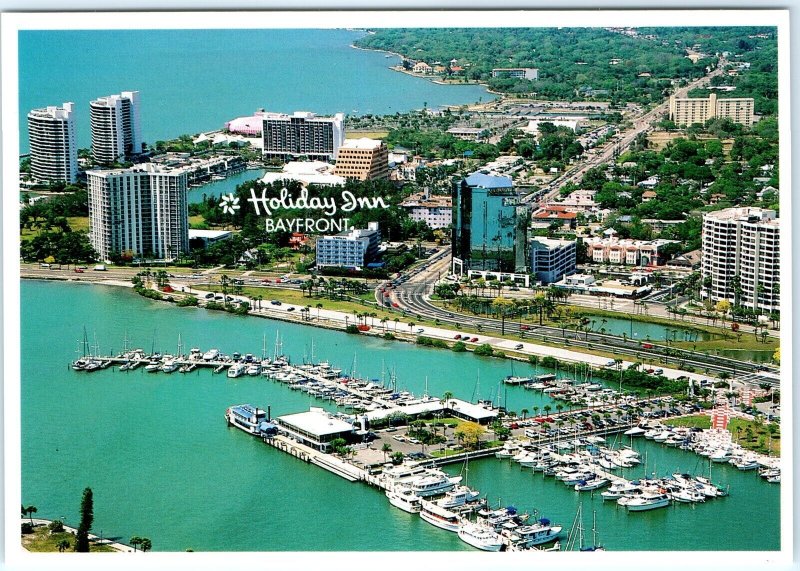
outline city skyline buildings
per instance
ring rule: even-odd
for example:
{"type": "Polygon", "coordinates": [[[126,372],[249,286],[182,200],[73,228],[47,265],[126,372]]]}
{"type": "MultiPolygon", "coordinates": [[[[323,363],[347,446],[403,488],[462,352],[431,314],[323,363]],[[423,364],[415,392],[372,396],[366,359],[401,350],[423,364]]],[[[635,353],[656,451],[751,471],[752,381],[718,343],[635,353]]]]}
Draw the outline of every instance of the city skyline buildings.
{"type": "Polygon", "coordinates": [[[31,110],[27,115],[30,142],[31,174],[41,181],[74,183],[77,179],[78,167],[77,148],[75,134],[75,117],[74,102],[64,102],[61,107],[55,106],[31,110]]]}
{"type": "Polygon", "coordinates": [[[188,186],[186,168],[171,168],[145,163],[126,169],[102,170],[87,170],[87,179],[89,206],[89,230],[90,242],[102,260],[108,260],[115,256],[150,257],[167,260],[189,251],[187,194],[188,186]]]}
{"type": "Polygon", "coordinates": [[[90,125],[92,141],[92,156],[97,164],[109,166],[121,161],[128,160],[142,152],[142,141],[139,91],[124,91],[118,94],[101,97],[90,102],[90,125]]]}

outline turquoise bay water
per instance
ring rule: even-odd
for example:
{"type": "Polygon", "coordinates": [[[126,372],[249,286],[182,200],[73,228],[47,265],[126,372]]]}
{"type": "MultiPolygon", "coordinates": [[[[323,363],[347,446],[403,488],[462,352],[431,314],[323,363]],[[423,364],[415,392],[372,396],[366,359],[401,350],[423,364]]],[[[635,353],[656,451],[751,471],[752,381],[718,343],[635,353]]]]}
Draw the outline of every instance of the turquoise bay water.
{"type": "Polygon", "coordinates": [[[223,180],[217,181],[212,181],[198,188],[190,189],[187,198],[189,204],[202,202],[204,198],[212,196],[221,197],[222,195],[235,192],[237,186],[245,182],[259,179],[264,176],[266,169],[249,169],[238,173],[230,175],[223,180]]]}
{"type": "Polygon", "coordinates": [[[385,58],[385,53],[352,49],[349,45],[364,33],[344,30],[112,30],[24,31],[19,33],[20,131],[21,153],[28,150],[26,114],[32,109],[72,101],[77,105],[77,137],[79,148],[90,147],[89,100],[130,89],[141,91],[142,134],[146,143],[222,127],[226,121],[262,108],[275,112],[312,111],[321,114],[387,114],[450,104],[459,105],[493,98],[480,86],[444,86],[389,70],[388,66],[398,64],[398,57],[385,58]]]}
{"type": "MultiPolygon", "coordinates": [[[[269,352],[280,329],[284,351],[298,361],[310,355],[313,340],[315,356],[364,375],[381,379],[383,370],[396,369],[399,389],[440,394],[447,390],[462,398],[500,398],[516,411],[551,402],[540,394],[498,384],[510,371],[510,363],[266,320],[176,307],[146,300],[125,289],[89,285],[22,281],[22,501],[38,506],[40,516],[77,522],[81,491],[91,485],[95,499],[95,532],[127,539],[133,534],[151,538],[157,551],[207,550],[258,551],[281,550],[469,550],[457,537],[389,506],[382,493],[305,464],[225,425],[222,414],[229,405],[247,402],[272,408],[273,415],[302,411],[321,402],[260,377],[232,379],[206,371],[169,375],[107,370],[82,375],[69,367],[85,325],[91,343],[96,339],[103,354],[120,350],[126,333],[135,346],[174,353],[180,333],[184,345],[261,354],[265,334],[269,352]]],[[[577,501],[584,501],[584,517],[596,510],[600,539],[612,550],[766,550],[779,548],[779,486],[766,484],[754,474],[715,464],[713,479],[731,487],[731,496],[695,507],[685,506],[632,515],[528,471],[515,464],[489,459],[470,462],[468,480],[491,500],[538,511],[568,528],[575,516],[577,501]]],[[[693,455],[644,441],[633,443],[648,457],[648,470],[662,475],[678,470],[698,473],[709,469],[693,455]]],[[[516,374],[545,372],[517,364],[516,374]]]]}

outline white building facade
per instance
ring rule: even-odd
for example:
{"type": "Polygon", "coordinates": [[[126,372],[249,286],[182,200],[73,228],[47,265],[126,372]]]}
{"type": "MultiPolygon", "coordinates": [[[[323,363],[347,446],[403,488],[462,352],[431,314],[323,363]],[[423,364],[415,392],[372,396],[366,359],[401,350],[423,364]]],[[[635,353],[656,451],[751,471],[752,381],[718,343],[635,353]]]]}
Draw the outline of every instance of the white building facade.
{"type": "Polygon", "coordinates": [[[399,205],[406,210],[412,220],[424,222],[432,229],[439,229],[448,227],[452,225],[452,198],[448,196],[431,195],[428,191],[420,193],[412,194],[399,205]]]}
{"type": "Polygon", "coordinates": [[[724,300],[755,310],[778,311],[780,306],[780,234],[779,221],[774,210],[748,207],[726,209],[704,215],[702,233],[702,274],[704,282],[710,278],[710,286],[704,286],[701,294],[713,302],[724,300]]]}
{"type": "Polygon", "coordinates": [[[142,152],[142,143],[139,96],[139,91],[130,91],[102,97],[90,102],[90,119],[92,139],[92,157],[98,164],[109,165],[119,161],[123,161],[142,152]]]}
{"type": "Polygon", "coordinates": [[[182,168],[170,169],[148,163],[125,169],[87,171],[89,206],[90,240],[101,259],[108,260],[115,254],[120,255],[126,253],[136,256],[144,256],[167,260],[189,251],[189,233],[187,195],[187,170],[182,168]]]}
{"type": "Polygon", "coordinates": [[[330,161],[337,158],[339,147],[345,142],[344,113],[338,113],[331,117],[319,117],[313,112],[296,112],[291,115],[279,113],[265,113],[263,117],[263,154],[265,158],[277,158],[283,160],[303,156],[313,159],[330,161]]]}
{"type": "Polygon", "coordinates": [[[378,222],[370,222],[367,229],[353,229],[348,233],[337,235],[320,237],[316,243],[316,266],[322,268],[327,267],[362,268],[377,256],[381,238],[378,222]]]}
{"type": "Polygon", "coordinates": [[[51,106],[30,111],[27,116],[30,146],[31,166],[31,173],[37,180],[53,182],[76,182],[78,172],[77,149],[75,133],[74,103],[68,102],[59,107],[51,106]]]}
{"type": "Polygon", "coordinates": [[[535,275],[537,280],[545,284],[556,282],[566,275],[570,275],[576,271],[576,245],[575,241],[550,239],[542,237],[536,237],[530,241],[530,273],[535,275]]]}

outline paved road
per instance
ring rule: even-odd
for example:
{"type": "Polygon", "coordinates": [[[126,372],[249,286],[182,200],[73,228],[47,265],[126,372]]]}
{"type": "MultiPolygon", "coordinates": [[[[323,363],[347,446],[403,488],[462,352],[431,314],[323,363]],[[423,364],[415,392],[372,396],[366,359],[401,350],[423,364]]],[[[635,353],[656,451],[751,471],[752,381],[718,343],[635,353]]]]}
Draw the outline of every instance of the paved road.
{"type": "MultiPolygon", "coordinates": [[[[534,200],[541,202],[547,202],[553,200],[559,193],[561,188],[569,183],[579,184],[586,172],[590,169],[610,161],[616,156],[626,151],[634,141],[639,134],[644,133],[652,129],[655,122],[659,121],[668,110],[669,101],[668,99],[657,106],[633,119],[631,127],[624,131],[619,132],[614,138],[613,142],[608,143],[602,151],[586,156],[583,162],[566,171],[563,175],[547,184],[542,191],[530,194],[522,199],[522,202],[530,202],[534,200]]],[[[690,90],[707,84],[711,78],[721,74],[724,60],[720,60],[718,67],[710,73],[675,91],[674,96],[679,97],[685,97],[690,90]]]]}

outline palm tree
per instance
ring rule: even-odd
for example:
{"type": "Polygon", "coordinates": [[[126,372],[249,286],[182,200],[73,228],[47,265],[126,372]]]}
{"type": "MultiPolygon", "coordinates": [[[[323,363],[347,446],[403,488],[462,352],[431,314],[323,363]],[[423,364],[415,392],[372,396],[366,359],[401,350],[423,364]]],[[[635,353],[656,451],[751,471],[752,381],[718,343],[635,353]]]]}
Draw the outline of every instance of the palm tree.
{"type": "Polygon", "coordinates": [[[68,549],[71,545],[69,540],[67,539],[61,539],[56,545],[57,549],[58,547],[59,552],[63,552],[68,549]]]}
{"type": "Polygon", "coordinates": [[[453,393],[449,391],[445,391],[442,396],[440,400],[440,402],[444,408],[448,408],[449,402],[453,397],[453,393]]]}
{"type": "Polygon", "coordinates": [[[152,543],[150,539],[148,538],[142,538],[141,541],[141,548],[143,552],[146,552],[152,548],[152,543]]]}
{"type": "Polygon", "coordinates": [[[538,412],[540,408],[539,406],[533,406],[533,409],[534,417],[538,417],[538,412]]]}
{"type": "Polygon", "coordinates": [[[30,516],[30,521],[31,525],[33,525],[32,516],[33,513],[37,513],[38,509],[33,505],[31,505],[26,508],[23,508],[23,513],[29,516],[30,516]]]}
{"type": "Polygon", "coordinates": [[[549,416],[549,414],[552,409],[553,408],[549,405],[545,405],[543,408],[543,410],[545,414],[545,416],[549,416]]]}
{"type": "Polygon", "coordinates": [[[138,536],[132,536],[129,541],[130,545],[134,547],[134,552],[138,551],[137,550],[137,546],[141,545],[142,541],[142,538],[138,536]]]}
{"type": "Polygon", "coordinates": [[[386,462],[387,454],[392,451],[392,445],[388,443],[384,443],[381,449],[384,455],[384,462],[386,462]]]}
{"type": "Polygon", "coordinates": [[[564,406],[560,403],[557,403],[555,409],[556,407],[557,413],[559,413],[560,414],[563,410],[564,406]]]}
{"type": "Polygon", "coordinates": [[[318,303],[317,302],[316,307],[318,311],[318,322],[320,319],[320,311],[319,311],[323,306],[323,304],[322,303],[318,303]]]}
{"type": "Polygon", "coordinates": [[[386,332],[386,324],[388,321],[389,320],[385,317],[383,317],[380,321],[380,323],[383,327],[384,332],[386,332]]]}
{"type": "Polygon", "coordinates": [[[522,420],[525,420],[526,417],[529,412],[530,411],[526,408],[522,408],[521,411],[522,416],[522,420]]]}

